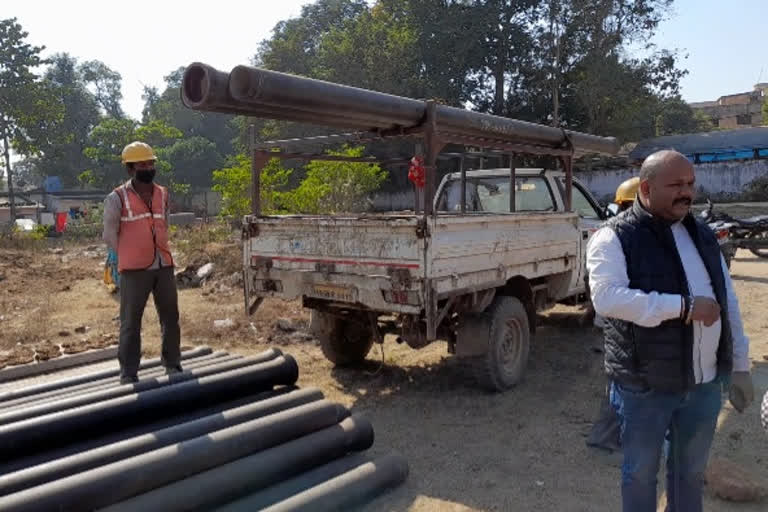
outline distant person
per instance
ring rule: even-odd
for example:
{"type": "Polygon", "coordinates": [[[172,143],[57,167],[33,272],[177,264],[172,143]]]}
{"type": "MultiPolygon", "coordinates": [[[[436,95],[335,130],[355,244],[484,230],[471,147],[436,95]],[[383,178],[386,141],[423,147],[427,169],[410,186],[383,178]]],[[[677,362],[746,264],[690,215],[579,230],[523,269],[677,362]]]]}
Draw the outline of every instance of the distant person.
{"type": "Polygon", "coordinates": [[[162,337],[162,362],[168,374],[182,372],[180,361],[180,334],[177,289],[174,277],[174,262],[170,251],[168,239],[169,199],[167,189],[154,183],[156,158],[151,147],[143,142],[134,142],[123,148],[122,159],[130,179],[110,193],[104,201],[104,228],[103,237],[109,248],[116,252],[119,273],[120,309],[120,335],[118,353],[122,384],[139,382],[137,376],[141,355],[141,325],[144,310],[150,293],[152,293],[161,325],[162,337]]]}
{"type": "Polygon", "coordinates": [[[605,366],[611,381],[610,401],[619,416],[624,457],[621,483],[623,512],[651,512],[656,510],[657,476],[663,444],[669,431],[669,452],[667,460],[667,510],[701,511],[703,477],[721,406],[721,391],[728,388],[731,405],[740,413],[754,400],[750,374],[749,343],[743,331],[738,302],[714,232],[690,213],[695,187],[694,166],[676,151],[660,151],[649,156],[641,166],[638,198],[629,209],[609,221],[589,242],[587,260],[592,299],[596,312],[605,318],[605,366]]]}

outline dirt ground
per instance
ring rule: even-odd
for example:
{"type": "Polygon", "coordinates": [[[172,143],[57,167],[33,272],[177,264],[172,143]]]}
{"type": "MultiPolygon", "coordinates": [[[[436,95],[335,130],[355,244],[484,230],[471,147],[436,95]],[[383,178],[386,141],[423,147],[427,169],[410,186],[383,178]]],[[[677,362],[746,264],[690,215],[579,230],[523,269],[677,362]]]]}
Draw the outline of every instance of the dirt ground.
{"type": "MultiPolygon", "coordinates": [[[[300,385],[321,387],[327,397],[371,418],[376,432],[375,453],[398,451],[409,458],[411,473],[405,485],[374,502],[368,509],[376,511],[619,511],[619,458],[587,448],[583,442],[595,417],[603,388],[601,338],[599,331],[575,326],[578,310],[561,306],[545,315],[537,333],[526,378],[515,389],[503,394],[489,394],[477,389],[460,362],[447,356],[445,343],[436,343],[418,352],[388,339],[381,351],[375,346],[364,369],[336,370],[323,357],[315,341],[301,331],[309,317],[297,303],[266,302],[252,319],[243,315],[243,298],[238,278],[240,255],[231,245],[211,243],[191,256],[178,258],[181,265],[208,260],[217,263],[214,277],[202,287],[179,290],[183,345],[206,345],[234,352],[254,353],[275,345],[296,358],[300,365],[300,385]],[[230,327],[214,327],[215,320],[233,320],[230,327]]],[[[102,283],[104,252],[97,246],[75,246],[61,249],[13,250],[0,248],[0,366],[54,356],[62,344],[68,352],[115,343],[117,332],[118,299],[102,283]]],[[[749,337],[757,398],[768,388],[768,260],[760,260],[742,250],[733,264],[732,273],[749,337]]],[[[752,473],[768,480],[768,435],[760,429],[757,405],[740,415],[726,403],[721,414],[713,455],[735,462],[752,473]]],[[[159,333],[156,314],[150,304],[144,319],[144,343],[146,355],[158,355],[159,333]]],[[[766,503],[732,504],[706,493],[705,511],[765,511],[766,503]]]]}

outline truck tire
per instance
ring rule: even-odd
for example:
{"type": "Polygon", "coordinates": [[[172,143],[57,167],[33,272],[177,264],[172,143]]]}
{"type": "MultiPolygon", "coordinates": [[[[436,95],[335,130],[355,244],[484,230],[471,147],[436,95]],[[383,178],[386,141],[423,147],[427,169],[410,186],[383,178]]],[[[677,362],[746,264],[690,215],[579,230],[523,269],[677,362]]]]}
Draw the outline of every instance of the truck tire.
{"type": "Polygon", "coordinates": [[[318,338],[323,353],[326,358],[337,366],[350,366],[358,364],[364,361],[373,344],[373,334],[371,328],[366,326],[361,322],[353,320],[347,320],[341,317],[320,311],[313,310],[311,322],[313,334],[318,338]]]}
{"type": "Polygon", "coordinates": [[[498,296],[484,314],[490,324],[489,328],[488,349],[485,355],[473,358],[473,365],[476,378],[479,384],[484,388],[491,391],[503,391],[511,388],[521,380],[527,365],[530,347],[530,332],[528,315],[524,306],[518,298],[506,296],[498,296]]]}

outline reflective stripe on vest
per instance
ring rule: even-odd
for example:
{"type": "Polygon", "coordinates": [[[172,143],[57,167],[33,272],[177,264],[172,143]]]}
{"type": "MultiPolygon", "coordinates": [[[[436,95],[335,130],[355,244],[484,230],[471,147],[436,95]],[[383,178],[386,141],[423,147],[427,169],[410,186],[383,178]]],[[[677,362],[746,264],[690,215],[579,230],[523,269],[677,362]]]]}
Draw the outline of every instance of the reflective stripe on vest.
{"type": "Polygon", "coordinates": [[[127,183],[114,190],[121,197],[122,203],[120,230],[118,236],[118,263],[119,271],[128,270],[140,270],[150,268],[159,254],[164,264],[168,266],[173,266],[173,260],[169,249],[166,217],[167,207],[167,189],[155,184],[152,193],[152,208],[150,209],[136,191],[129,187],[127,183]]]}

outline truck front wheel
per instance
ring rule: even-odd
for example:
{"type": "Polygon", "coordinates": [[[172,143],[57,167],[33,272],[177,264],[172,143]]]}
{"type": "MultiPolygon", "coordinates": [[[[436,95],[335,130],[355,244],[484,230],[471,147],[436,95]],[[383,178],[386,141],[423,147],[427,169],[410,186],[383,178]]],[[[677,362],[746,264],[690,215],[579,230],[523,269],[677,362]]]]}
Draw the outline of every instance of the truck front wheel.
{"type": "Polygon", "coordinates": [[[320,311],[314,310],[311,313],[310,329],[319,340],[322,351],[325,357],[337,366],[350,366],[358,364],[364,361],[373,344],[373,335],[371,327],[366,323],[366,318],[346,318],[320,311]]]}
{"type": "Polygon", "coordinates": [[[530,346],[530,332],[528,315],[521,301],[517,297],[498,296],[483,314],[489,325],[487,351],[484,355],[473,357],[473,366],[478,383],[483,387],[492,391],[503,391],[512,387],[521,380],[527,365],[530,346]]]}

